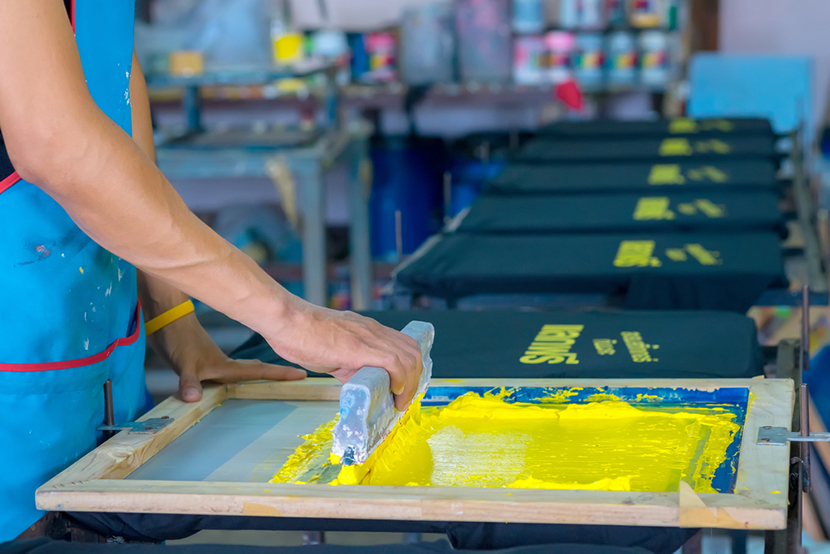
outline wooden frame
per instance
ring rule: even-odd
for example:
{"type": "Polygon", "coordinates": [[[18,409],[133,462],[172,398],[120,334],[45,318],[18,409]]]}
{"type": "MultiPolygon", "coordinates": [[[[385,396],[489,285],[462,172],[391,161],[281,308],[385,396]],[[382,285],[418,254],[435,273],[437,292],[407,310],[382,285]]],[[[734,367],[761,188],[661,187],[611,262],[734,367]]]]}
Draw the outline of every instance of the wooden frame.
{"type": "Polygon", "coordinates": [[[786,528],[789,464],[789,446],[757,446],[758,428],[766,425],[790,428],[794,398],[792,380],[554,380],[550,379],[504,380],[497,379],[433,380],[433,386],[670,387],[709,391],[726,388],[747,388],[750,392],[750,406],[744,426],[736,485],[734,494],[698,494],[682,481],[680,492],[664,493],[457,488],[300,485],[289,484],[127,480],[123,479],[226,399],[299,400],[338,401],[340,385],[332,379],[310,379],[297,382],[265,382],[206,386],[201,402],[188,404],[171,397],[147,414],[144,418],[173,417],[175,421],[153,436],[121,432],[37,490],[36,504],[40,510],[260,516],[396,520],[594,524],[751,529],[782,529],[786,528]]]}

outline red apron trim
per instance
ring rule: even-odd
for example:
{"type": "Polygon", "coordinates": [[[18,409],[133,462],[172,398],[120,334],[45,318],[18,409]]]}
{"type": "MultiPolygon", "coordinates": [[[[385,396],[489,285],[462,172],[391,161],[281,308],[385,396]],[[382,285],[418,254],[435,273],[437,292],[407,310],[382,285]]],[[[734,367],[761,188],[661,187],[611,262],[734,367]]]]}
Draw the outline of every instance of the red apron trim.
{"type": "Polygon", "coordinates": [[[16,183],[21,180],[20,176],[14,171],[12,174],[0,181],[0,195],[6,190],[16,183]]]}
{"type": "Polygon", "coordinates": [[[135,315],[135,330],[132,335],[115,340],[106,350],[89,357],[79,359],[64,361],[43,363],[23,364],[12,364],[0,363],[0,371],[15,372],[33,372],[58,370],[76,368],[95,364],[105,360],[114,352],[117,347],[132,345],[138,340],[141,332],[141,321],[140,317],[141,309],[140,300],[137,304],[135,315]]]}

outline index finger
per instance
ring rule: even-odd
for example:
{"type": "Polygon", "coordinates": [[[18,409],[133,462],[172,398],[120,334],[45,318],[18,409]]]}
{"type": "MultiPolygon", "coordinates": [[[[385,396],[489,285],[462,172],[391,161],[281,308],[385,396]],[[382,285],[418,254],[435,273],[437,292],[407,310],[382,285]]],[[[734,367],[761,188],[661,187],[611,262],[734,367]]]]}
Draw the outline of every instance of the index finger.
{"type": "Polygon", "coordinates": [[[409,336],[399,333],[400,352],[397,356],[398,365],[391,370],[387,369],[390,375],[391,389],[395,397],[396,408],[400,411],[405,410],[418,392],[418,387],[423,369],[422,355],[418,343],[409,336]]]}

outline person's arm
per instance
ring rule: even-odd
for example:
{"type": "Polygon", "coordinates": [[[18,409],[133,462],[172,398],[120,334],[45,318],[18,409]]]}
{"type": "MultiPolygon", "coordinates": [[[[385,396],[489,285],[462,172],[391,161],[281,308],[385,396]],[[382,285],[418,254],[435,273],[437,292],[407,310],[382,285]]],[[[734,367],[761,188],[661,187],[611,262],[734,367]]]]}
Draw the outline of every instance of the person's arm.
{"type": "MultiPolygon", "coordinates": [[[[302,370],[263,363],[257,360],[238,361],[229,359],[214,342],[199,322],[194,312],[166,325],[147,338],[154,350],[179,376],[179,393],[182,399],[189,402],[200,400],[202,395],[202,382],[207,380],[224,383],[251,380],[293,380],[305,378],[306,373],[302,370]]],[[[130,100],[133,139],[142,151],[155,163],[155,150],[148,94],[144,77],[138,58],[134,52],[130,80],[130,100]]],[[[138,270],[138,288],[146,321],[156,317],[188,300],[186,295],[163,281],[138,270]]]]}
{"type": "Polygon", "coordinates": [[[0,49],[0,125],[13,166],[22,178],[37,185],[61,205],[84,232],[101,245],[147,273],[196,298],[262,334],[280,355],[311,370],[327,372],[345,381],[363,365],[382,367],[389,372],[399,408],[413,397],[420,372],[420,354],[415,341],[372,320],[348,313],[336,312],[311,305],[291,295],[262,271],[256,263],[217,235],[189,211],[171,185],[137,144],[96,106],[87,89],[77,47],[61,0],[3,0],[0,4],[0,34],[6,44],[18,46],[0,49]]]}

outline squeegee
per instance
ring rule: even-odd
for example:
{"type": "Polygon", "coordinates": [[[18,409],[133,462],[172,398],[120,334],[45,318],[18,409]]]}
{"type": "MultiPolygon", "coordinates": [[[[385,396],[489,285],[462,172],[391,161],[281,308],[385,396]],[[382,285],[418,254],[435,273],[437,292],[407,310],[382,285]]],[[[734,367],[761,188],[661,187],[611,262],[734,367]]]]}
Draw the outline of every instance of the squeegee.
{"type": "Polygon", "coordinates": [[[389,374],[383,369],[375,367],[363,367],[342,387],[340,397],[340,417],[333,430],[332,454],[344,466],[363,464],[391,432],[402,418],[416,405],[428,388],[431,376],[432,364],[430,353],[434,337],[434,328],[432,324],[413,320],[401,331],[418,342],[422,358],[422,365],[417,391],[408,408],[399,412],[395,407],[389,374]]]}

